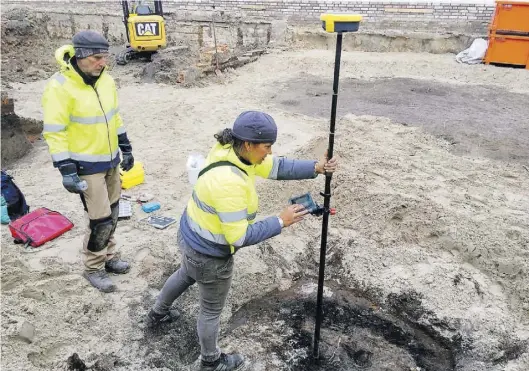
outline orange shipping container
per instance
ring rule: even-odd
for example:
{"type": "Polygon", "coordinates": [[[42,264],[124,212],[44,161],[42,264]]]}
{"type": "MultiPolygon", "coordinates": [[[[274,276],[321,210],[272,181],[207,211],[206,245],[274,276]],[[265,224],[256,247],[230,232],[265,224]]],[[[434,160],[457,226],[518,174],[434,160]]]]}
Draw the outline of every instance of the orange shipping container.
{"type": "Polygon", "coordinates": [[[529,2],[501,0],[497,0],[495,12],[492,23],[490,27],[490,31],[513,31],[516,33],[527,33],[529,37],[529,2]]]}
{"type": "Polygon", "coordinates": [[[529,37],[516,36],[512,35],[498,35],[490,34],[489,43],[485,58],[485,64],[494,63],[518,65],[522,65],[529,69],[529,37]]]}

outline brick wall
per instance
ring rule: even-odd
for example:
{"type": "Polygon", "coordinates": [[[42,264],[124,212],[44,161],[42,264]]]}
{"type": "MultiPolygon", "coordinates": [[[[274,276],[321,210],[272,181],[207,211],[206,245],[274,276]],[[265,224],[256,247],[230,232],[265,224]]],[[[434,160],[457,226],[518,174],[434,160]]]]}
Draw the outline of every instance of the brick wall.
{"type": "Polygon", "coordinates": [[[353,12],[362,14],[367,22],[383,17],[398,17],[412,20],[418,18],[476,20],[489,21],[495,5],[488,5],[482,1],[474,3],[445,2],[447,3],[435,2],[378,1],[316,0],[202,0],[187,0],[177,1],[167,1],[181,10],[199,10],[203,9],[210,10],[214,4],[217,10],[242,13],[251,16],[260,16],[264,18],[283,18],[295,20],[318,20],[321,13],[329,11],[346,12],[353,12]]]}
{"type": "Polygon", "coordinates": [[[189,10],[194,11],[211,9],[214,3],[217,10],[240,15],[246,17],[269,19],[285,19],[291,23],[298,23],[319,22],[319,15],[324,12],[352,12],[362,14],[364,19],[363,26],[372,29],[394,28],[401,29],[414,29],[418,31],[472,31],[484,33],[492,17],[494,6],[478,0],[474,3],[446,2],[370,1],[318,0],[224,0],[217,1],[207,0],[176,1],[179,10],[189,10]]]}
{"type": "MultiPolygon", "coordinates": [[[[479,33],[484,35],[491,20],[494,9],[493,0],[441,0],[433,1],[379,0],[364,1],[348,0],[164,0],[164,10],[175,18],[192,20],[205,13],[211,14],[214,5],[219,17],[269,21],[274,20],[285,20],[290,23],[319,23],[319,15],[324,12],[353,12],[363,14],[364,20],[361,29],[397,29],[430,32],[446,31],[479,33]]],[[[50,0],[46,1],[24,0],[3,0],[3,4],[30,4],[47,8],[51,11],[71,11],[75,13],[96,12],[119,14],[121,10],[118,1],[90,0],[50,0]]]]}
{"type": "MultiPolygon", "coordinates": [[[[318,22],[320,14],[324,12],[351,12],[363,14],[364,20],[363,25],[371,29],[378,28],[390,28],[413,29],[425,31],[444,29],[451,30],[451,25],[458,31],[485,31],[492,16],[494,6],[481,3],[471,4],[459,3],[384,1],[354,1],[332,0],[272,0],[268,1],[248,0],[222,0],[215,2],[216,8],[227,12],[238,13],[251,17],[259,17],[265,19],[286,19],[291,22],[318,22]]],[[[179,8],[185,10],[195,10],[211,8],[213,1],[209,0],[194,1],[189,0],[179,2],[179,8]]]]}

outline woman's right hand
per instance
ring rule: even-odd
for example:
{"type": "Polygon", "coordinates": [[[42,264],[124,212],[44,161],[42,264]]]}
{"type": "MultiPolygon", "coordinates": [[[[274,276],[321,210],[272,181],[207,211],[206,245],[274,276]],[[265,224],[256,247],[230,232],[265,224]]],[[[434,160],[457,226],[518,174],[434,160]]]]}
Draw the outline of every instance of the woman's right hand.
{"type": "Polygon", "coordinates": [[[287,227],[300,221],[301,221],[308,212],[303,206],[298,204],[294,204],[289,206],[283,210],[279,216],[283,221],[285,227],[287,227]]]}

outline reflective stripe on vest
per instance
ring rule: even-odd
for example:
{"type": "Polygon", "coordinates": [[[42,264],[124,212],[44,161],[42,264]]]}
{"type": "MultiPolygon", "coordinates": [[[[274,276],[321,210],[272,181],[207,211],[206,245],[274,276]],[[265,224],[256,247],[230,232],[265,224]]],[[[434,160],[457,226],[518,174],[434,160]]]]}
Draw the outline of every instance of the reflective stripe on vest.
{"type": "Polygon", "coordinates": [[[246,181],[245,175],[241,170],[234,166],[232,166],[231,169],[234,174],[238,175],[242,179],[246,181]]]}
{"type": "Polygon", "coordinates": [[[93,124],[106,123],[112,119],[114,115],[118,113],[118,109],[116,108],[112,109],[103,116],[104,115],[96,116],[89,116],[85,117],[70,115],[69,119],[71,123],[86,124],[88,125],[93,124]]]}
{"type": "Polygon", "coordinates": [[[64,131],[66,130],[66,126],[61,124],[52,124],[46,123],[44,124],[43,125],[43,132],[59,132],[64,131]]]}
{"type": "Polygon", "coordinates": [[[235,253],[235,248],[243,245],[246,235],[246,233],[240,238],[231,245],[227,241],[223,234],[216,234],[209,231],[203,228],[195,222],[192,219],[187,213],[186,215],[187,221],[189,226],[191,230],[202,238],[206,240],[220,245],[229,246],[231,255],[235,253]]]}
{"type": "Polygon", "coordinates": [[[66,82],[66,78],[61,73],[57,72],[51,77],[54,79],[61,85],[62,85],[66,82]]]}
{"type": "Polygon", "coordinates": [[[272,168],[268,176],[269,179],[277,179],[278,174],[279,162],[279,158],[275,157],[273,159],[273,163],[272,168]]]}
{"type": "Polygon", "coordinates": [[[51,154],[52,160],[52,161],[57,162],[65,160],[70,158],[70,153],[68,152],[59,152],[61,153],[51,154]]]}
{"type": "Polygon", "coordinates": [[[216,215],[219,217],[220,221],[226,223],[235,222],[246,219],[247,220],[252,220],[256,218],[257,212],[249,214],[246,208],[242,210],[230,212],[217,212],[215,208],[211,206],[200,200],[198,196],[194,190],[192,193],[192,198],[198,208],[203,211],[210,214],[216,215]]]}
{"type": "Polygon", "coordinates": [[[109,157],[110,155],[113,160],[118,154],[118,149],[111,154],[111,155],[107,154],[97,155],[84,154],[76,153],[70,153],[70,157],[75,160],[79,161],[92,162],[102,162],[109,161],[109,157]]]}

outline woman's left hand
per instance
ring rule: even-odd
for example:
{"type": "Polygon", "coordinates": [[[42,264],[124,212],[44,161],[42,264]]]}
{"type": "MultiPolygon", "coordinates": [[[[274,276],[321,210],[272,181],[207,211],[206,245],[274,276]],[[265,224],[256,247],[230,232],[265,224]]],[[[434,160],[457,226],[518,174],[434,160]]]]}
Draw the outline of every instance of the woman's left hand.
{"type": "Polygon", "coordinates": [[[334,156],[332,159],[328,160],[328,155],[327,157],[328,152],[326,150],[325,154],[316,165],[315,168],[316,168],[316,172],[320,174],[331,173],[335,172],[336,169],[338,164],[337,165],[337,160],[334,156]]]}

